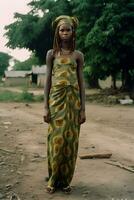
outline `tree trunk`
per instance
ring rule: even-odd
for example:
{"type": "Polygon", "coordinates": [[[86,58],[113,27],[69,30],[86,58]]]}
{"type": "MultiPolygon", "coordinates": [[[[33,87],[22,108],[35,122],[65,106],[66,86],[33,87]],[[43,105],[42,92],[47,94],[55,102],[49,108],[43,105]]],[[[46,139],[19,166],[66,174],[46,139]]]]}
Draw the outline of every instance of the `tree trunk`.
{"type": "Polygon", "coordinates": [[[114,73],[110,76],[112,76],[112,87],[113,89],[117,89],[116,84],[116,74],[114,73]]]}
{"type": "Polygon", "coordinates": [[[132,90],[133,86],[133,83],[132,78],[129,72],[129,68],[128,68],[124,66],[123,65],[122,72],[122,89],[126,91],[127,90],[128,91],[132,90]]]}
{"type": "Polygon", "coordinates": [[[98,78],[94,76],[89,76],[88,79],[88,83],[90,88],[94,88],[95,90],[95,88],[99,89],[100,88],[98,80],[98,78]]]}
{"type": "Polygon", "coordinates": [[[122,72],[122,89],[125,90],[126,80],[126,69],[123,65],[122,72]]]}

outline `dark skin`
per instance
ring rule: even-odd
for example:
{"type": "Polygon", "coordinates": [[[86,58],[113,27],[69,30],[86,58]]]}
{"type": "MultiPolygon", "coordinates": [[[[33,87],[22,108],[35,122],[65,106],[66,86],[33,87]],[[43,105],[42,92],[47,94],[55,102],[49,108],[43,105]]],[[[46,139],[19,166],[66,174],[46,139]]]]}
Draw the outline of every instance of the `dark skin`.
{"type": "MultiPolygon", "coordinates": [[[[85,108],[85,93],[83,75],[82,69],[84,64],[84,58],[83,54],[79,51],[78,51],[74,50],[76,51],[70,53],[70,56],[76,60],[77,64],[77,75],[79,87],[80,93],[80,102],[81,106],[79,116],[79,124],[81,124],[85,122],[86,121],[85,108]]],[[[45,89],[45,93],[44,118],[44,122],[49,123],[51,118],[49,108],[49,102],[48,104],[49,99],[49,95],[51,87],[52,69],[53,65],[53,61],[56,56],[56,54],[54,57],[53,50],[49,50],[47,53],[46,60],[47,69],[46,76],[46,81],[44,91],[45,89]]],[[[61,45],[63,52],[64,57],[64,51],[66,52],[70,50],[69,48],[70,46],[70,40],[72,36],[73,32],[72,28],[70,24],[64,24],[59,27],[59,36],[61,40],[61,45]]]]}

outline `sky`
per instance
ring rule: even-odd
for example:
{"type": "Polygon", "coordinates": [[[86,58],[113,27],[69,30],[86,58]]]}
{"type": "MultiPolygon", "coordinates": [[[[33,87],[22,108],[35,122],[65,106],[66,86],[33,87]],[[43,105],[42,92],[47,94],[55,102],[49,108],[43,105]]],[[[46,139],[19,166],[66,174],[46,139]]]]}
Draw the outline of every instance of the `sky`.
{"type": "Polygon", "coordinates": [[[4,52],[9,54],[14,57],[14,58],[19,60],[22,61],[26,60],[30,55],[32,53],[25,49],[16,49],[14,50],[6,47],[5,45],[7,42],[8,41],[5,36],[3,36],[5,32],[4,27],[4,26],[9,25],[9,24],[14,22],[15,21],[14,17],[14,13],[16,12],[24,14],[26,14],[29,10],[31,8],[26,5],[32,0],[0,0],[0,52],[4,52]]]}

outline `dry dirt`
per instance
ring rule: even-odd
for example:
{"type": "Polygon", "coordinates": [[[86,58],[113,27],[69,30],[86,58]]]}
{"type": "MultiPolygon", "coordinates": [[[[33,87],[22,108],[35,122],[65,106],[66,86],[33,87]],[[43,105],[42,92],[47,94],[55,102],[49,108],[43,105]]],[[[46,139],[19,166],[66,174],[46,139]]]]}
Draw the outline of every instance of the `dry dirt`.
{"type": "Polygon", "coordinates": [[[107,106],[97,105],[86,103],[86,111],[87,121],[81,126],[81,130],[79,148],[79,153],[74,177],[72,183],[73,192],[69,195],[66,195],[59,191],[52,195],[46,194],[45,189],[46,185],[45,178],[47,175],[47,155],[46,151],[47,133],[47,124],[43,123],[42,117],[43,113],[43,103],[34,103],[30,104],[20,103],[0,103],[0,199],[7,200],[16,198],[11,198],[13,193],[17,194],[20,200],[45,200],[49,199],[60,200],[122,200],[134,200],[134,173],[106,163],[108,161],[117,161],[127,166],[134,167],[134,107],[130,106],[107,106]],[[112,152],[112,157],[109,159],[88,159],[80,160],[79,155],[87,154],[93,152],[112,152]]]}

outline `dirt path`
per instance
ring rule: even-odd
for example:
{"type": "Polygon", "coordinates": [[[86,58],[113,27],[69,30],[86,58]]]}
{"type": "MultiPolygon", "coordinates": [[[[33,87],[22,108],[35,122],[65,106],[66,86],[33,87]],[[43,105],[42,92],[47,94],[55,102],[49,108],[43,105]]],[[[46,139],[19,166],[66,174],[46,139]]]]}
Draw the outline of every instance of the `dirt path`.
{"type": "MultiPolygon", "coordinates": [[[[21,200],[43,200],[47,199],[64,200],[125,200],[134,200],[134,173],[118,168],[118,167],[106,164],[107,159],[93,159],[81,160],[78,156],[75,174],[72,183],[73,191],[71,195],[66,196],[62,192],[58,191],[53,195],[49,195],[45,193],[45,188],[46,184],[45,179],[47,175],[47,157],[46,148],[47,124],[44,124],[42,120],[43,108],[43,104],[4,103],[0,103],[0,199],[9,200],[13,192],[19,195],[21,200]]],[[[134,108],[132,107],[115,106],[109,107],[104,106],[87,104],[86,107],[87,121],[81,128],[79,151],[79,155],[86,153],[107,151],[108,152],[112,152],[113,154],[110,160],[118,161],[129,166],[134,166],[134,108]]]]}

